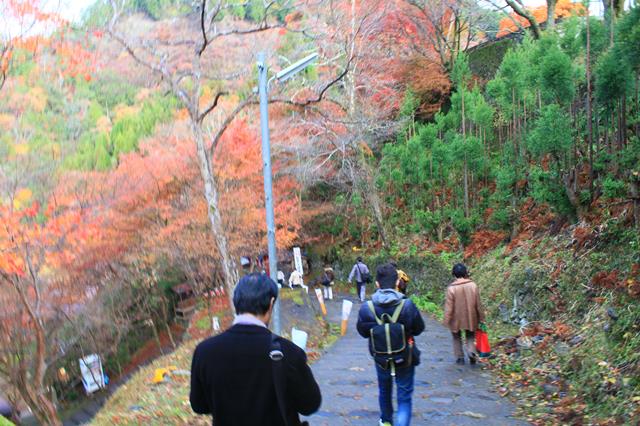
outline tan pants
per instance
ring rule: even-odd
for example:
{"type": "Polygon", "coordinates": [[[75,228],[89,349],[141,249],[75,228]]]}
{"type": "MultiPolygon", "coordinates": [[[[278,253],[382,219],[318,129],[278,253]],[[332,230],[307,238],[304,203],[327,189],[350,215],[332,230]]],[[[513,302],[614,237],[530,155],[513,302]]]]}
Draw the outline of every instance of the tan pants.
{"type": "MultiPolygon", "coordinates": [[[[462,340],[462,330],[457,332],[452,332],[453,344],[453,348],[454,354],[456,358],[463,358],[464,356],[462,340]]],[[[478,357],[475,344],[475,332],[465,330],[466,347],[467,355],[478,357]]]]}

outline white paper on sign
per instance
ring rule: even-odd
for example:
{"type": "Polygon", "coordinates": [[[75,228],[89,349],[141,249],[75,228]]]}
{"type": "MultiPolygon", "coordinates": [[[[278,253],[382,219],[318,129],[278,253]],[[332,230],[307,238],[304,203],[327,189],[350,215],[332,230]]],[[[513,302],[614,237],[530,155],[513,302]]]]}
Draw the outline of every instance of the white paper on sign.
{"type": "Polygon", "coordinates": [[[92,393],[100,389],[105,387],[104,380],[104,375],[100,357],[96,354],[92,354],[78,360],[82,377],[82,382],[86,392],[88,394],[92,393]]]}
{"type": "Polygon", "coordinates": [[[352,310],[353,302],[352,302],[348,300],[343,300],[342,311],[342,320],[346,321],[349,317],[351,310],[352,310]]]}
{"type": "Polygon", "coordinates": [[[299,330],[294,327],[291,334],[293,343],[300,347],[301,348],[305,351],[306,351],[306,345],[308,337],[308,335],[305,331],[299,330]]]}
{"type": "Polygon", "coordinates": [[[304,276],[304,272],[302,262],[301,251],[300,247],[294,247],[293,250],[295,266],[296,270],[300,273],[301,276],[304,276]]]}

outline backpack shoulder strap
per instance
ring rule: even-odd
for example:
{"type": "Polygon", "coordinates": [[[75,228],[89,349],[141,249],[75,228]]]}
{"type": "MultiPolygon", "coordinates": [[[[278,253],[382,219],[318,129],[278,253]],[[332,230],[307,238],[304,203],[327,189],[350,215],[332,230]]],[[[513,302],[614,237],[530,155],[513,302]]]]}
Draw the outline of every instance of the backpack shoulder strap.
{"type": "Polygon", "coordinates": [[[271,333],[271,339],[269,356],[271,360],[273,379],[277,401],[280,413],[283,419],[284,426],[289,426],[287,418],[285,402],[285,381],[283,365],[284,355],[282,351],[281,345],[276,334],[271,333]]]}
{"type": "Polygon", "coordinates": [[[400,315],[406,301],[406,299],[402,299],[400,303],[396,308],[391,318],[392,323],[396,323],[400,315]]]}
{"type": "Polygon", "coordinates": [[[373,302],[374,301],[368,301],[367,304],[373,315],[377,323],[377,324],[382,325],[383,323],[383,321],[377,316],[373,302]]]}

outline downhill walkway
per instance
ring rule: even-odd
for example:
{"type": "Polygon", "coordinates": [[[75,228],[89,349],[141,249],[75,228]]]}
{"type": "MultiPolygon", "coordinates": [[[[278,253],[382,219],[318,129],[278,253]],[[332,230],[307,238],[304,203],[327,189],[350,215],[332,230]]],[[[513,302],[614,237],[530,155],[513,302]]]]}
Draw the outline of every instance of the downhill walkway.
{"type": "MultiPolygon", "coordinates": [[[[413,401],[413,425],[526,425],[527,423],[511,417],[515,409],[514,404],[496,394],[490,382],[490,374],[480,367],[460,366],[454,363],[449,332],[438,322],[425,316],[426,330],[415,339],[421,351],[421,364],[416,368],[413,401]]],[[[363,425],[376,426],[379,418],[377,382],[373,362],[368,353],[366,340],[359,336],[356,330],[357,314],[361,304],[357,301],[353,307],[346,336],[340,339],[311,367],[322,391],[323,401],[319,411],[308,419],[313,426],[363,425]]],[[[327,302],[329,322],[339,323],[343,297],[327,302]]]]}

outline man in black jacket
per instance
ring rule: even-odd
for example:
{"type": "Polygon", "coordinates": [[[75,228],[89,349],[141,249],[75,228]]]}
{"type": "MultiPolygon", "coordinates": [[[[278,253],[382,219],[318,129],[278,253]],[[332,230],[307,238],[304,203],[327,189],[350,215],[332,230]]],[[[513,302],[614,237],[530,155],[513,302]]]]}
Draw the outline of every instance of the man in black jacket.
{"type": "MultiPolygon", "coordinates": [[[[382,365],[375,363],[379,387],[379,402],[381,414],[379,425],[384,426],[393,424],[397,426],[405,426],[410,425],[415,366],[419,364],[419,352],[414,343],[410,363],[398,365],[395,369],[395,378],[397,389],[397,422],[393,423],[392,388],[393,383],[392,370],[389,365],[382,365]]],[[[376,286],[378,290],[373,294],[372,299],[377,318],[386,313],[391,317],[397,307],[406,296],[396,290],[399,280],[396,268],[390,264],[385,264],[378,267],[376,273],[376,286]]],[[[398,317],[397,322],[404,325],[407,341],[413,341],[413,337],[422,333],[425,326],[421,315],[419,311],[410,299],[406,299],[398,317]]],[[[357,325],[357,330],[362,337],[369,338],[371,329],[377,325],[374,315],[367,303],[360,307],[357,325]]]]}
{"type": "Polygon", "coordinates": [[[220,335],[206,339],[197,346],[193,355],[192,366],[190,400],[192,408],[196,413],[212,415],[215,426],[300,426],[299,413],[308,415],[318,410],[322,401],[319,388],[308,365],[305,352],[290,341],[272,334],[267,328],[278,292],[277,286],[267,275],[254,273],[241,278],[234,292],[233,301],[237,316],[232,327],[220,335]]]}

